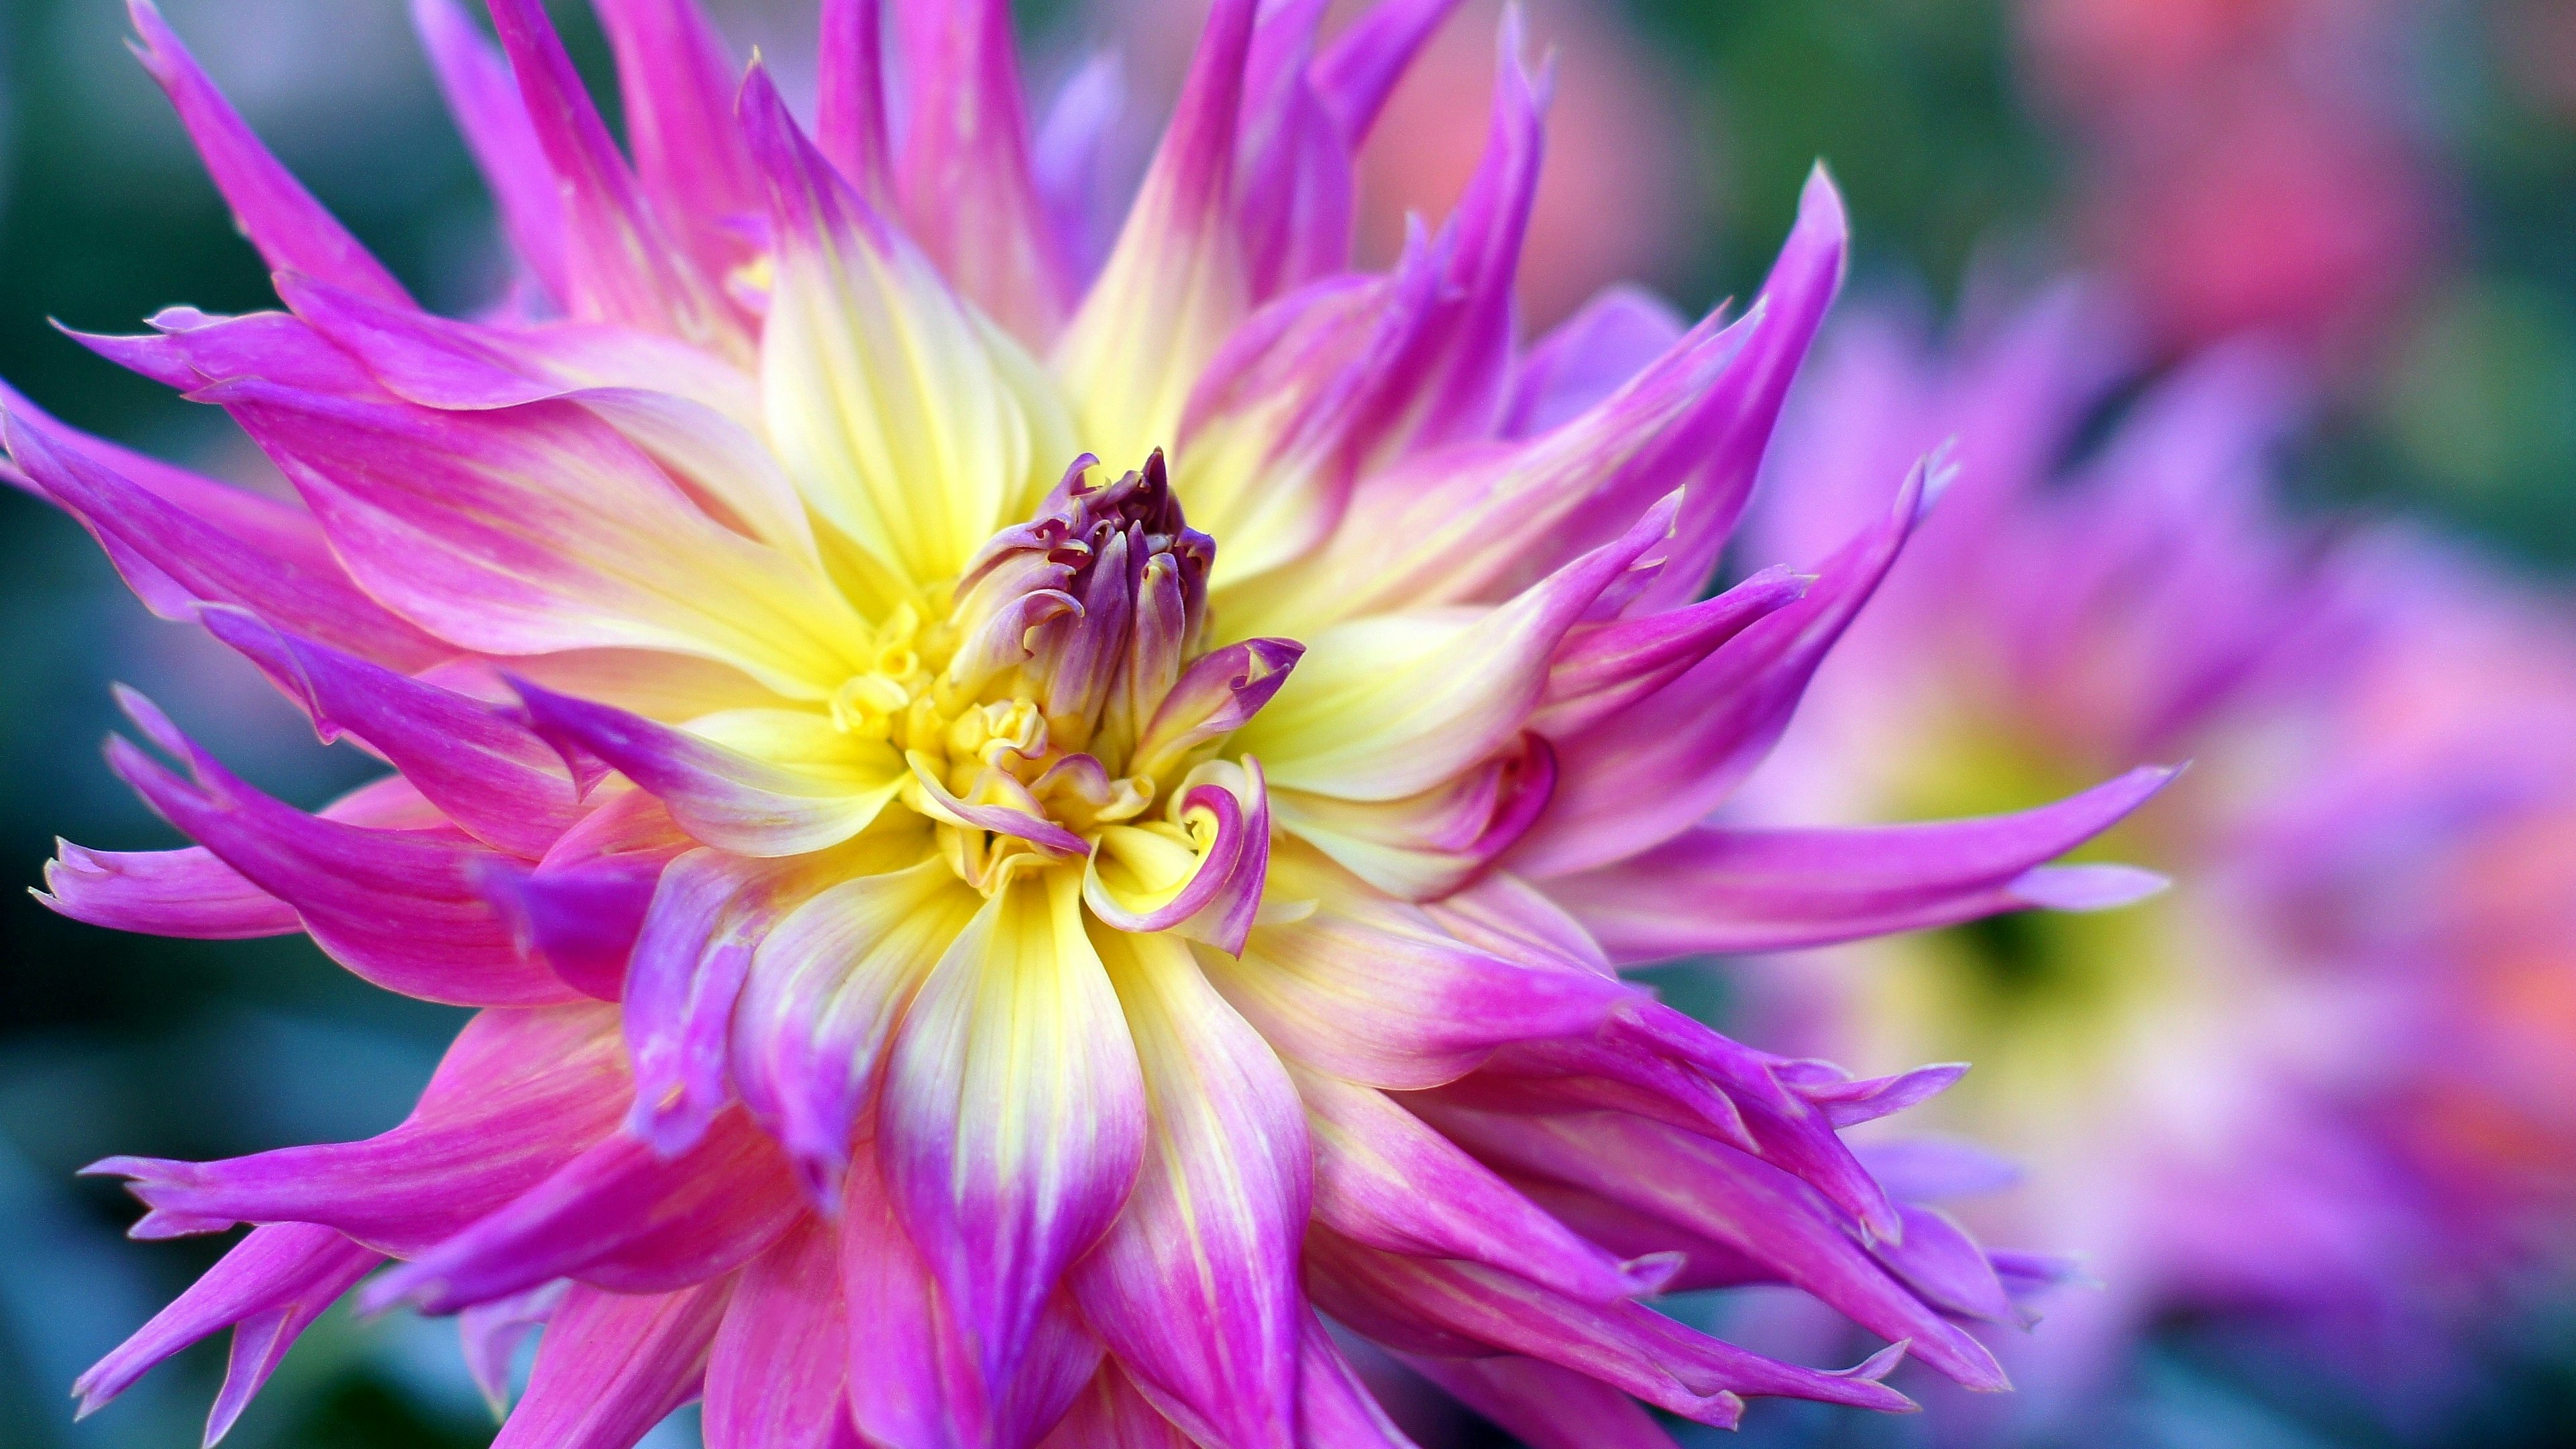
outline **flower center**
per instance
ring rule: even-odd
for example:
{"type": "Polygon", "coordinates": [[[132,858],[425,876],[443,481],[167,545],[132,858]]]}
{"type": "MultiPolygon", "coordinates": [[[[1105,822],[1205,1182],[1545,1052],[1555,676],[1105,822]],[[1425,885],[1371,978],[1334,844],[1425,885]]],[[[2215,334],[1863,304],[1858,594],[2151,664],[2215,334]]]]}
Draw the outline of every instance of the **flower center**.
{"type": "Polygon", "coordinates": [[[1087,854],[1104,828],[1125,823],[1169,835],[1184,850],[1203,846],[1188,823],[1143,818],[1219,745],[1200,709],[1173,696],[1187,666],[1207,653],[1207,584],[1215,543],[1187,527],[1158,450],[1141,468],[1105,485],[1093,483],[1097,460],[1081,457],[1028,521],[995,534],[951,589],[946,616],[929,622],[920,608],[901,607],[878,630],[870,669],[849,679],[831,700],[834,724],[845,733],[883,740],[901,752],[912,773],[900,798],[938,826],[942,850],[964,880],[996,890],[1014,857],[1069,858],[1087,854]]]}

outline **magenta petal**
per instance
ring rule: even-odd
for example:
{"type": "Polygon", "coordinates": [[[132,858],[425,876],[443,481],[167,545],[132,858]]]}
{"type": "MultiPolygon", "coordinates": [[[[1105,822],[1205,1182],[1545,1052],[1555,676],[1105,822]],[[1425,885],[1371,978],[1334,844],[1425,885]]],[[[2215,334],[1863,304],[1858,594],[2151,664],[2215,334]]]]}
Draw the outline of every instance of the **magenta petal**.
{"type": "Polygon", "coordinates": [[[153,852],[102,852],[58,840],[56,858],[45,865],[43,889],[34,894],[43,905],[67,917],[110,929],[193,939],[245,939],[290,934],[303,928],[293,908],[255,885],[203,847],[153,852]]]}
{"type": "Polygon", "coordinates": [[[1346,1358],[1319,1317],[1310,1310],[1305,1315],[1299,1351],[1299,1443],[1307,1449],[1415,1449],[1412,1441],[1398,1428],[1346,1358]]]}
{"type": "Polygon", "coordinates": [[[612,1134],[495,1211],[375,1280],[361,1298],[371,1310],[407,1301],[441,1314],[518,1293],[563,1276],[621,1293],[667,1292],[729,1272],[777,1240],[804,1210],[782,1157],[769,1139],[738,1111],[720,1116],[696,1146],[667,1161],[628,1134],[612,1134]]]}
{"type": "Polygon", "coordinates": [[[563,206],[549,163],[516,82],[498,47],[476,26],[456,0],[412,0],[413,21],[449,109],[492,194],[513,249],[557,302],[568,296],[563,206]]]}
{"type": "Polygon", "coordinates": [[[747,355],[748,343],[741,325],[706,277],[673,244],[664,220],[653,215],[538,0],[488,0],[495,26],[564,202],[567,306],[582,320],[603,320],[666,334],[731,355],[747,355]]]}
{"type": "Polygon", "coordinates": [[[891,198],[893,161],[889,136],[881,0],[822,0],[820,45],[817,58],[818,100],[816,141],[830,161],[874,206],[885,206],[891,198]]]}
{"type": "Polygon", "coordinates": [[[601,0],[595,7],[613,48],[625,110],[626,131],[643,189],[656,213],[680,233],[702,274],[719,277],[749,259],[750,249],[731,225],[761,208],[758,186],[734,107],[741,69],[695,0],[601,0]]]}
{"type": "Polygon", "coordinates": [[[1901,1208],[1907,1228],[1902,1243],[1879,1243],[1872,1251],[1931,1304],[1955,1315],[1989,1322],[2019,1325],[2023,1321],[1995,1268],[1982,1249],[1958,1223],[1937,1209],[1910,1205],[1901,1208]]]}
{"type": "Polygon", "coordinates": [[[1039,1449],[1195,1449],[1194,1441],[1155,1407],[1114,1359],[1104,1360],[1058,1425],[1039,1443],[1039,1449]]]}
{"type": "Polygon", "coordinates": [[[1176,765],[1200,745],[1233,732],[1254,717],[1284,685],[1305,650],[1302,644],[1280,639],[1255,639],[1206,653],[1184,670],[1139,737],[1132,770],[1141,774],[1153,774],[1176,765]]]}
{"type": "Polygon", "coordinates": [[[362,1142],[295,1147],[208,1164],[114,1157],[83,1171],[133,1179],[129,1189],[153,1211],[134,1230],[139,1237],[167,1236],[164,1223],[184,1232],[219,1230],[233,1222],[307,1222],[331,1227],[382,1252],[415,1256],[537,1184],[611,1130],[627,1101],[627,1083],[612,1013],[597,1004],[537,1011],[485,1011],[460,1033],[416,1110],[400,1127],[362,1142]]]}
{"type": "Polygon", "coordinates": [[[484,703],[283,632],[247,613],[212,608],[202,616],[207,631],[253,660],[305,708],[326,743],[345,730],[391,762],[448,817],[486,843],[532,860],[542,855],[581,814],[574,779],[551,746],[484,703]]]}
{"type": "Polygon", "coordinates": [[[525,959],[479,888],[479,871],[496,853],[455,835],[413,830],[372,830],[303,814],[247,787],[177,732],[145,701],[127,692],[122,702],[157,742],[181,756],[192,779],[184,781],[120,737],[109,741],[110,766],[156,810],[256,885],[294,907],[317,944],[350,970],[382,986],[426,999],[485,1006],[541,1005],[569,1000],[572,990],[542,965],[525,959]]]}
{"type": "MultiPolygon", "coordinates": [[[[2122,904],[2135,897],[2131,874],[2116,875],[2101,896],[2071,889],[2049,898],[2053,878],[2028,873],[2120,821],[2174,778],[2171,769],[2141,768],[2066,800],[2020,813],[1961,821],[1844,829],[1764,830],[1700,827],[1616,865],[1551,881],[1548,887],[1624,965],[1691,954],[1766,951],[1827,944],[1892,931],[1936,926],[2035,904],[2122,904]]],[[[2085,873],[2073,881],[2088,885],[2103,878],[2085,873]]]]}
{"type": "Polygon", "coordinates": [[[1426,1102],[1420,1110],[1445,1132],[1487,1160],[1586,1189],[1706,1236],[1755,1260],[1884,1338],[1912,1341],[1914,1357],[1972,1389],[2006,1388],[2003,1371],[1986,1349],[1896,1282],[1791,1174],[1749,1154],[1657,1124],[1608,1112],[1534,1119],[1471,1111],[1426,1102]]]}
{"type": "Polygon", "coordinates": [[[603,759],[664,804],[684,829],[710,845],[742,855],[771,858],[805,854],[841,843],[867,825],[892,790],[857,796],[829,782],[777,766],[619,709],[547,691],[523,680],[513,680],[539,735],[603,759]]]}
{"type": "Polygon", "coordinates": [[[453,656],[456,649],[388,612],[351,583],[310,514],[105,446],[54,423],[10,395],[0,394],[9,404],[4,428],[11,458],[42,493],[89,528],[142,600],[164,619],[193,620],[198,602],[236,604],[300,632],[403,670],[422,668],[453,656]]]}
{"type": "Polygon", "coordinates": [[[1852,541],[1826,565],[1806,597],[1764,617],[1658,692],[1577,738],[1559,741],[1560,774],[1556,799],[1531,833],[1505,859],[1510,869],[1541,879],[1590,869],[1639,854],[1685,831],[1722,802],[1769,752],[1824,657],[1875,590],[1918,521],[1933,481],[1927,465],[1917,464],[1886,521],[1852,541]]]}
{"type": "Polygon", "coordinates": [[[912,233],[964,296],[1026,340],[1050,340],[1070,301],[1063,258],[1036,189],[1031,167],[1029,131],[1008,0],[913,0],[895,7],[894,26],[910,85],[910,120],[904,132],[898,173],[905,218],[912,233]]]}
{"type": "Polygon", "coordinates": [[[559,1309],[572,1286],[568,1280],[559,1280],[526,1292],[465,1309],[456,1317],[461,1349],[469,1374],[498,1419],[509,1409],[517,1350],[559,1309]]]}
{"type": "Polygon", "coordinates": [[[391,302],[409,305],[409,294],[286,170],[252,134],[238,113],[220,94],[148,0],[129,0],[129,13],[142,42],[137,55],[169,97],[240,226],[273,268],[294,268],[391,302]]]}
{"type": "Polygon", "coordinates": [[[657,1424],[700,1392],[710,1347],[735,1287],[728,1279],[661,1295],[632,1296],[576,1285],[548,1323],[527,1394],[501,1429],[492,1449],[629,1449],[657,1424]]]}
{"type": "Polygon", "coordinates": [[[1580,627],[1570,633],[1550,665],[1546,689],[1526,727],[1553,740],[1574,739],[1656,692],[1752,625],[1806,596],[1809,581],[1782,568],[1759,573],[1724,593],[1688,607],[1580,627]]]}
{"type": "Polygon", "coordinates": [[[1103,942],[1103,954],[1135,1043],[1153,1113],[1143,1169],[1115,1224],[1068,1278],[1076,1301],[1118,1362],[1165,1414],[1208,1449],[1295,1449],[1298,1345],[1306,1314],[1296,1264],[1311,1197],[1310,1151],[1296,1089],[1262,1037],[1208,987],[1185,944],[1168,937],[1125,937],[1103,942]]]}
{"type": "Polygon", "coordinates": [[[848,1372],[849,1323],[839,1281],[838,1230],[819,1217],[809,1217],[745,1269],[712,1347],[707,1371],[705,1429],[707,1449],[847,1449],[850,1431],[843,1410],[843,1385],[848,1372]]]}
{"type": "Polygon", "coordinates": [[[1064,1293],[1044,1305],[1012,1378],[991,1396],[945,1292],[897,1216],[873,1153],[861,1152],[850,1163],[841,1229],[843,1288],[853,1325],[883,1325],[884,1333],[852,1336],[848,1388],[853,1418],[867,1442],[890,1449],[1021,1449],[1065,1416],[1101,1364],[1101,1349],[1064,1293]]]}
{"type": "Polygon", "coordinates": [[[1595,297],[1536,343],[1515,370],[1512,395],[1503,417],[1502,436],[1516,440],[1534,437],[1563,424],[1598,404],[1672,347],[1689,330],[1689,322],[1662,300],[1634,286],[1618,285],[1595,297]]]}
{"type": "Polygon", "coordinates": [[[1578,1300],[1599,1303],[1646,1295],[1658,1286],[1652,1273],[1633,1272],[1559,1223],[1494,1173],[1379,1091],[1315,1073],[1298,1074],[1315,1153],[1315,1219],[1352,1240],[1395,1253],[1473,1261],[1519,1274],[1578,1300]]]}
{"type": "Polygon", "coordinates": [[[1355,151],[1366,139],[1395,87],[1444,20],[1456,9],[1459,0],[1382,0],[1336,35],[1313,64],[1313,83],[1321,100],[1355,151]]]}
{"type": "Polygon", "coordinates": [[[787,872],[776,864],[702,849],[683,854],[662,872],[631,957],[623,995],[623,1024],[633,1061],[637,1095],[628,1128],[667,1158],[697,1144],[731,1098],[727,1033],[756,948],[783,908],[778,893],[788,884],[787,872]]]}
{"type": "Polygon", "coordinates": [[[80,1378],[72,1388],[84,1417],[118,1396],[151,1369],[203,1337],[227,1326],[236,1331],[230,1367],[209,1421],[206,1443],[220,1439],[273,1371],[300,1333],[384,1259],[328,1228],[292,1223],[257,1228],[176,1300],[80,1378]]]}
{"type": "Polygon", "coordinates": [[[878,1152],[903,1224],[927,1261],[971,1349],[973,1369],[994,1397],[1017,1379],[1063,1272],[1110,1228],[1136,1177],[1148,1133],[1137,1052],[1105,969],[1083,926],[1078,877],[1059,868],[1000,889],[951,947],[921,987],[896,1041],[880,1106],[878,1152]]]}
{"type": "Polygon", "coordinates": [[[1541,1360],[1508,1355],[1468,1359],[1405,1355],[1403,1361],[1477,1414],[1494,1423],[1530,1449],[1675,1449],[1673,1439],[1633,1397],[1588,1376],[1541,1360]]]}

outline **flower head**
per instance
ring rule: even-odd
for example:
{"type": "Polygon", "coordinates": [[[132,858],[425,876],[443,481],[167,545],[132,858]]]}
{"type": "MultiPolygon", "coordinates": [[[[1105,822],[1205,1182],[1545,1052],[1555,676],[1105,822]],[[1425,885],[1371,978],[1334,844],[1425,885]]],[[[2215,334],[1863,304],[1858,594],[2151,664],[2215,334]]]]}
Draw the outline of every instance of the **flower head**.
{"type": "Polygon", "coordinates": [[[422,32],[524,271],[509,299],[473,321],[429,315],[259,147],[146,3],[141,47],[277,281],[284,312],[158,315],[151,336],[84,341],[229,413],[283,470],[302,506],[277,503],[86,439],[13,399],[6,435],[18,480],[79,516],[154,610],[202,625],[396,773],[311,816],[251,790],[141,699],[112,765],[198,846],[140,856],[66,848],[47,876],[56,909],[102,925],[215,938],[305,931],[342,965],[394,991],[479,1007],[409,1120],[378,1138],[202,1164],[120,1157],[150,1238],[263,1225],[79,1387],[93,1408],[192,1338],[237,1327],[219,1433],[305,1323],[389,1259],[358,1301],[454,1314],[496,1400],[512,1342],[540,1321],[545,1341],[504,1444],[622,1445],[701,1390],[716,1446],[1180,1443],[1226,1449],[1399,1443],[1323,1322],[1382,1344],[1507,1424],[1652,1427],[1638,1401],[1720,1425],[1760,1393],[1902,1409],[1882,1378],[1904,1352],[1975,1388],[2003,1378],[1958,1318],[2011,1320],[2050,1262],[1986,1251],[1877,1175],[1838,1133],[1939,1091],[1956,1067],[1867,1079],[1746,1049],[1620,981],[1615,967],[1682,951],[1816,941],[2083,895],[2045,862],[2137,803],[2155,771],[2025,817],[1889,832],[1719,830],[1699,823],[1743,778],[1917,520],[1927,475],[1811,577],[1774,570],[1702,599],[1795,367],[1840,277],[1841,211],[1820,176],[1766,293],[1741,321],[1688,326],[1624,291],[1523,351],[1510,295],[1545,95],[1507,26],[1488,159],[1455,216],[1382,276],[1348,271],[1352,151],[1445,4],[1387,0],[1323,41],[1316,6],[1216,5],[1167,136],[1096,276],[1064,216],[1089,123],[1078,105],[1033,133],[1000,0],[827,0],[812,130],[680,0],[599,0],[618,57],[634,161],[616,147],[535,0],[492,0],[498,46],[445,0],[417,0],[422,32]],[[1663,1289],[1774,1279],[1835,1305],[1892,1347],[1839,1374],[1759,1358],[1642,1305],[1663,1289]]]}
{"type": "Polygon", "coordinates": [[[1959,424],[1965,477],[1811,692],[1809,709],[1748,797],[1763,812],[1804,819],[2011,808],[2136,751],[2192,759],[2195,778],[2102,842],[2191,885],[2119,917],[2033,917],[1782,962],[1766,978],[1809,1049],[1871,1055],[1973,1054],[1979,1072],[1931,1112],[2028,1163],[2030,1184],[1977,1221],[2040,1241],[2083,1245],[2109,1291],[2073,1298],[2016,1365],[2035,1403],[2071,1415],[2097,1412],[2123,1350],[2169,1316],[2262,1315],[2385,1394],[2420,1391],[2450,1363],[2444,1292],[2518,1258],[2530,1214],[2564,1201],[2573,1165],[2538,1041],[2563,1039],[2568,903],[2569,745],[2576,680],[2564,619],[2393,529],[2324,536],[2280,512],[2269,454],[2299,416],[2295,377],[2272,351],[2244,342],[2203,354],[2136,394],[2095,449],[2075,441],[2126,374],[2100,297],[2070,287],[2028,306],[1956,353],[1935,353],[1893,315],[1866,316],[1840,335],[1785,428],[1763,531],[1780,547],[1871,504],[1870,462],[1959,424]]]}

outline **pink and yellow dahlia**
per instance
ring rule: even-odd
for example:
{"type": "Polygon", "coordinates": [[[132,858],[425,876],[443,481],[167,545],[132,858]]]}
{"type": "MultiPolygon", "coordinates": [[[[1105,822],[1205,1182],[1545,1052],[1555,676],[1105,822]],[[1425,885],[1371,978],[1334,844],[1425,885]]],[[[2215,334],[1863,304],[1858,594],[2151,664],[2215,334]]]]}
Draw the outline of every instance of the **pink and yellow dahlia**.
{"type": "Polygon", "coordinates": [[[519,1336],[545,1334],[502,1445],[621,1446],[700,1393],[714,1446],[1368,1446],[1400,1443],[1334,1336],[1372,1338],[1537,1443],[1655,1441],[1645,1404],[1722,1426],[1763,1393],[1903,1409],[1881,1378],[1904,1353],[1977,1389],[2004,1378],[1959,1319],[2009,1319],[2048,1261],[1990,1252],[1883,1184],[1839,1134],[1946,1086],[1949,1066],[1869,1080],[1741,1047],[1620,980],[1616,967],[1683,951],[1820,941],[2031,904],[2118,901],[2132,876],[2044,864],[2152,791],[2152,770],[2022,817],[1900,830],[1736,832],[1700,824],[1756,761],[1925,506],[1927,474],[1811,577],[1775,570],[1701,597],[1843,260],[1841,210],[1820,177],[1766,292],[1743,318],[1664,333],[1656,310],[1618,293],[1530,350],[1516,344],[1511,284],[1540,155],[1543,94],[1507,25],[1486,162],[1455,215],[1383,276],[1349,272],[1353,151],[1447,0],[1387,0],[1323,41],[1317,3],[1217,5],[1168,132],[1105,264],[1085,277],[1057,223],[1092,126],[1032,135],[1002,0],[825,0],[817,117],[801,125],[756,62],[745,79],[688,0],[604,0],[634,159],[612,140],[536,0],[491,0],[498,46],[447,0],[417,0],[422,34],[524,269],[510,300],[472,321],[431,316],[261,148],[144,0],[140,47],[277,282],[283,312],[158,315],[152,335],[83,341],[230,414],[293,484],[295,504],[235,489],[74,433],[13,398],[6,433],[18,480],[78,516],[157,613],[201,624],[394,773],[311,815],[251,790],[141,699],[111,764],[197,846],[149,855],[65,849],[47,874],[54,907],[99,925],[209,938],[298,932],[388,989],[478,1008],[409,1119],[380,1137],[202,1164],[122,1157],[149,1239],[257,1226],[209,1275],[80,1382],[90,1408],[193,1339],[235,1328],[219,1434],[312,1318],[340,1297],[459,1315],[470,1362],[498,1398],[519,1336]],[[1793,1283],[1894,1346],[1841,1373],[1765,1359],[1687,1329],[1642,1302],[1663,1290],[1756,1281],[1793,1283]],[[1631,882],[1662,893],[1643,932],[1631,882]]]}
{"type": "Polygon", "coordinates": [[[2078,442],[2133,373],[2099,295],[2066,287],[1940,348],[1892,312],[1851,319],[1793,402],[1753,532],[1786,549],[1884,506],[1875,465],[1955,430],[1963,478],[1820,676],[1784,745],[1739,802],[1754,819],[1875,819],[2022,806],[2110,760],[2146,753],[2194,760],[2194,777],[2101,842],[2188,885],[2120,916],[2005,919],[1768,963],[1756,981],[1773,1009],[1753,1014],[1799,1047],[1859,1063],[1967,1054],[1979,1069],[1926,1114],[2024,1164],[2022,1190],[1973,1206],[1976,1226],[2086,1253],[2105,1291],[2066,1296],[2049,1329],[2003,1354],[2026,1390],[2013,1407],[2037,1440],[2103,1427],[2147,1390],[2126,1377],[2136,1345],[2183,1322],[2309,1367],[2337,1408],[2420,1409],[2457,1385],[2469,1340],[2563,1253],[2576,1164],[2564,1066],[2576,1027],[2576,641],[2566,601],[2531,598],[2398,528],[2316,529],[2285,514],[2271,454],[2299,419],[2298,375],[2275,350],[2244,341],[2206,352],[2135,391],[2092,447],[2078,442]]]}

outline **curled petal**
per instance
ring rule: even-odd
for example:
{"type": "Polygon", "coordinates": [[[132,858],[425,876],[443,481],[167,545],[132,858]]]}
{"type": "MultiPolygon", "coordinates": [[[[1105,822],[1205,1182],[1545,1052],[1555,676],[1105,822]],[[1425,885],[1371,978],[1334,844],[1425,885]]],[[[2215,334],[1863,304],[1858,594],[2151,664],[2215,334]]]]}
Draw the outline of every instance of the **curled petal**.
{"type": "Polygon", "coordinates": [[[1184,764],[1192,751],[1244,727],[1278,693],[1305,652],[1304,646],[1288,640],[1256,639],[1210,652],[1186,668],[1158,708],[1138,741],[1130,772],[1143,776],[1159,776],[1184,764]]]}
{"type": "Polygon", "coordinates": [[[1763,571],[1723,594],[1687,607],[1580,627],[1572,632],[1551,664],[1546,689],[1527,727],[1553,740],[1577,737],[1652,694],[1699,663],[1751,625],[1804,597],[1810,580],[1781,568],[1763,571]]]}
{"type": "Polygon", "coordinates": [[[1158,827],[1109,826],[1085,866],[1084,895],[1094,916],[1127,933],[1176,930],[1238,955],[1258,910],[1267,873],[1270,831],[1269,803],[1258,761],[1246,759],[1240,766],[1212,761],[1193,774],[1210,778],[1184,789],[1175,799],[1175,819],[1158,827]]]}
{"type": "Polygon", "coordinates": [[[303,928],[293,907],[258,887],[204,847],[152,852],[99,852],[58,839],[56,857],[45,864],[43,889],[34,893],[41,904],[67,917],[109,929],[194,939],[246,939],[291,934],[303,928]]]}

